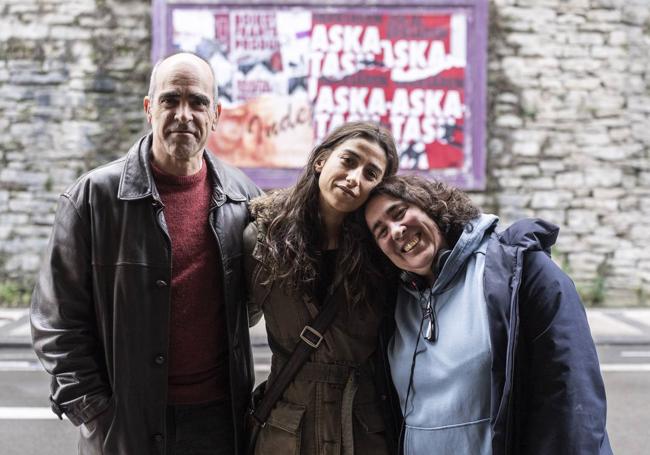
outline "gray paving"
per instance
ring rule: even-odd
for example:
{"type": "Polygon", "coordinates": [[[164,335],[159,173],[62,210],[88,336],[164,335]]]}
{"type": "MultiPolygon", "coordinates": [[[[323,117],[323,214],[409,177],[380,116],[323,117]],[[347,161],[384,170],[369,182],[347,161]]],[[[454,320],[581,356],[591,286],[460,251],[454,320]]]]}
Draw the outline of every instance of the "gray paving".
{"type": "MultiPolygon", "coordinates": [[[[650,344],[650,308],[624,308],[594,309],[587,309],[587,315],[594,340],[598,345],[617,344],[644,345],[650,344]]],[[[0,308],[0,347],[25,347],[31,345],[28,309],[4,309],[0,308]]],[[[264,321],[263,320],[251,329],[251,340],[254,346],[260,347],[267,345],[264,321]]]]}

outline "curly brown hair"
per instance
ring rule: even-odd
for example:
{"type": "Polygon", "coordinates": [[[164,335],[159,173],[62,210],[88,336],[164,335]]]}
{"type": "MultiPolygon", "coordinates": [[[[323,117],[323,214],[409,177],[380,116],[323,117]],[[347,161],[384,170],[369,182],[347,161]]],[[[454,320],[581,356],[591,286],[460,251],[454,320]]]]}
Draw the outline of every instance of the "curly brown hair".
{"type": "Polygon", "coordinates": [[[462,233],[464,226],[471,220],[479,216],[480,210],[473,203],[466,193],[446,183],[436,180],[429,180],[413,175],[390,176],[371,191],[368,201],[379,195],[384,195],[407,202],[423,210],[439,227],[448,245],[453,247],[462,233]]]}
{"type": "MultiPolygon", "coordinates": [[[[319,207],[319,174],[315,169],[316,161],[327,157],[339,145],[349,139],[361,138],[378,145],[385,152],[387,163],[383,178],[394,175],[398,168],[398,156],[392,134],[385,128],[373,122],[351,122],[342,125],[331,132],[324,141],[313,149],[306,165],[296,184],[289,190],[278,211],[267,227],[262,257],[268,282],[279,280],[291,290],[314,296],[318,283],[322,248],[325,240],[324,229],[319,207]]],[[[364,254],[366,248],[365,224],[359,224],[356,218],[350,214],[343,221],[337,254],[335,280],[342,284],[347,300],[352,304],[368,300],[374,282],[379,275],[370,258],[364,254]]]]}

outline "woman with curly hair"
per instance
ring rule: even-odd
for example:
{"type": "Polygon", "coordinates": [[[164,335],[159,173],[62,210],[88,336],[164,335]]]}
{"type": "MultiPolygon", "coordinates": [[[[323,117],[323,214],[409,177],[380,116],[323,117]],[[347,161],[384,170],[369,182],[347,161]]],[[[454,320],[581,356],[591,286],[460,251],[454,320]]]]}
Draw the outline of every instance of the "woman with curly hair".
{"type": "Polygon", "coordinates": [[[403,448],[405,454],[493,454],[612,454],[605,427],[606,406],[605,393],[596,353],[581,301],[570,278],[550,260],[550,250],[558,234],[558,227],[541,220],[520,220],[501,233],[495,233],[498,218],[480,212],[465,193],[444,183],[403,176],[388,179],[374,189],[365,208],[366,223],[380,250],[401,272],[395,312],[396,330],[388,345],[389,366],[404,417],[403,448]]]}
{"type": "Polygon", "coordinates": [[[372,257],[364,253],[368,243],[365,227],[354,214],[366,201],[371,190],[388,176],[395,174],[399,162],[391,133],[373,122],[354,122],[340,126],[312,151],[307,164],[295,186],[251,201],[252,222],[244,233],[246,274],[249,278],[249,315],[251,326],[264,314],[272,357],[267,389],[272,386],[306,327],[318,314],[328,296],[336,306],[336,316],[320,343],[283,393],[260,432],[255,449],[255,454],[386,454],[390,452],[390,423],[384,416],[386,408],[377,389],[376,375],[385,374],[374,359],[381,358],[378,346],[378,332],[385,312],[386,293],[380,273],[372,257]]]}

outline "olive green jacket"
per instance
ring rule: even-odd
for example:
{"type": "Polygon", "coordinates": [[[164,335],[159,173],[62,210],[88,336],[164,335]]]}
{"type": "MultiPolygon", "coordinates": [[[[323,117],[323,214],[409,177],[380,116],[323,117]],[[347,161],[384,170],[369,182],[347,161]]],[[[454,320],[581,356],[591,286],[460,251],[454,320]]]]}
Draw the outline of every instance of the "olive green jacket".
{"type": "MultiPolygon", "coordinates": [[[[377,347],[380,315],[370,310],[368,305],[357,305],[355,310],[343,304],[321,344],[285,391],[283,396],[272,411],[265,427],[260,431],[255,454],[331,454],[335,455],[364,454],[380,455],[389,453],[381,404],[373,377],[375,373],[372,359],[377,347]]],[[[250,298],[248,310],[251,325],[257,322],[263,313],[272,354],[271,369],[268,381],[270,385],[295,346],[304,327],[317,317],[319,306],[310,297],[293,293],[285,287],[276,283],[264,285],[264,267],[256,274],[260,261],[260,252],[266,227],[277,206],[279,195],[260,197],[251,204],[251,211],[254,219],[244,232],[245,274],[247,278],[250,298]]],[[[344,298],[344,293],[340,290],[335,292],[335,298],[344,298]]]]}

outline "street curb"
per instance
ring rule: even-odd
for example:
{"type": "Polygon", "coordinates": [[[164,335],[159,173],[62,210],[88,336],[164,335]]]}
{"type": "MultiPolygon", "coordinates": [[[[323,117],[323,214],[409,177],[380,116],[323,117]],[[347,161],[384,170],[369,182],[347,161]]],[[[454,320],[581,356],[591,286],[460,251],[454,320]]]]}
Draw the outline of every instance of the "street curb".
{"type": "Polygon", "coordinates": [[[597,345],[602,345],[600,346],[609,345],[631,346],[634,345],[650,345],[650,337],[639,337],[635,338],[625,337],[626,338],[620,337],[609,337],[607,338],[595,339],[594,342],[597,345]]]}
{"type": "MultiPolygon", "coordinates": [[[[595,345],[599,346],[614,345],[626,346],[643,345],[650,345],[650,337],[632,338],[627,337],[625,338],[607,337],[609,338],[600,338],[594,340],[595,345]]],[[[0,348],[32,348],[31,340],[27,339],[14,339],[0,338],[0,348]]],[[[254,336],[256,337],[251,337],[251,347],[262,347],[269,346],[266,337],[254,336]]]]}
{"type": "Polygon", "coordinates": [[[14,338],[10,339],[4,338],[0,338],[0,349],[5,348],[27,348],[31,349],[32,345],[31,340],[17,339],[14,338]]]}

